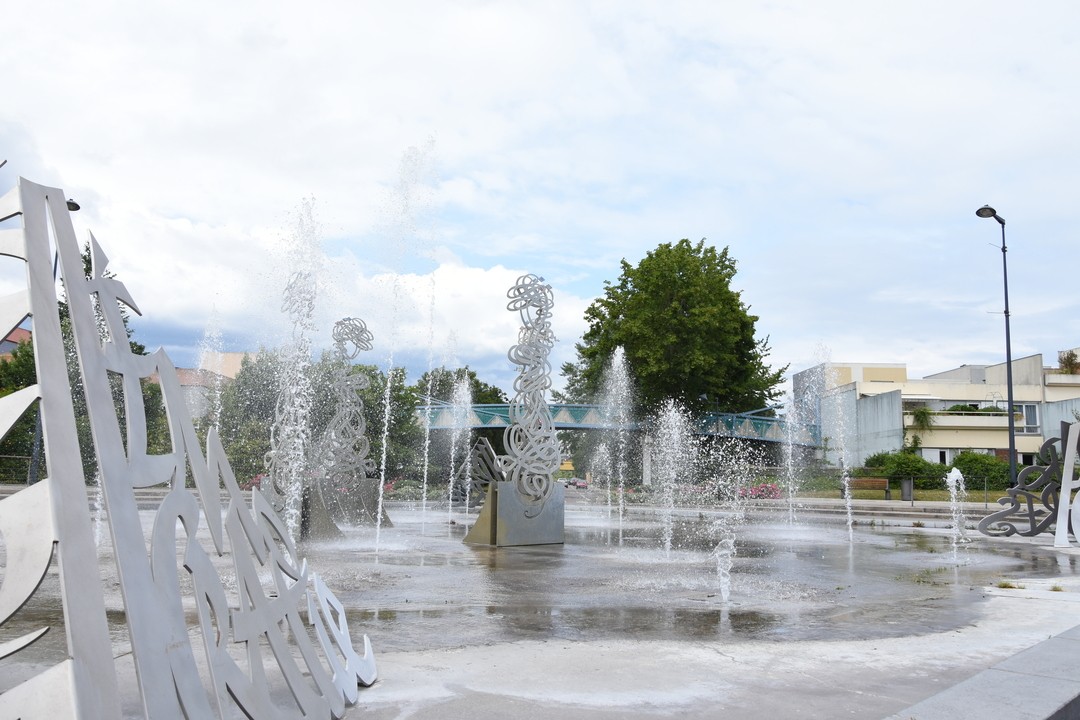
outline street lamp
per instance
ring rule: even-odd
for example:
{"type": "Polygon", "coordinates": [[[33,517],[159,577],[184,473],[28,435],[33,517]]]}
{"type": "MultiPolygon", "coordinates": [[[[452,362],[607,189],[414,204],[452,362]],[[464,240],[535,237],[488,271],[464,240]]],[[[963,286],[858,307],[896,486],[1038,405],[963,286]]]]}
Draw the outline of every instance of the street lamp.
{"type": "Polygon", "coordinates": [[[988,205],[984,205],[976,211],[976,215],[981,218],[994,218],[1001,227],[1001,247],[1003,266],[1006,359],[1007,405],[1009,445],[1009,477],[1011,486],[1015,486],[1017,482],[1017,464],[1015,442],[1015,428],[1010,328],[1010,315],[1008,293],[1007,266],[1007,250],[1005,236],[1005,220],[999,216],[994,208],[988,205]]]}

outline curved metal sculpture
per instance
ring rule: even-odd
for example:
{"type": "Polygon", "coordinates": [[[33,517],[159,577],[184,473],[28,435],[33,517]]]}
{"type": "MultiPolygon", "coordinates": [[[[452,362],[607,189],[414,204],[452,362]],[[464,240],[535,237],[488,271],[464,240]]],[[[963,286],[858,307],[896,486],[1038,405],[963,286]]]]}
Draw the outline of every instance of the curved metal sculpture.
{"type": "Polygon", "coordinates": [[[518,343],[507,352],[509,360],[520,367],[514,382],[515,395],[510,404],[511,426],[504,431],[504,440],[508,453],[500,459],[502,468],[526,503],[542,505],[550,496],[555,485],[553,476],[561,461],[556,433],[545,395],[551,384],[549,355],[555,340],[549,320],[554,304],[552,290],[541,278],[531,274],[519,277],[516,283],[507,293],[510,300],[507,309],[520,315],[522,322],[518,343]]]}
{"type": "MultiPolygon", "coordinates": [[[[510,404],[511,425],[503,432],[507,454],[498,457],[498,472],[506,479],[490,482],[484,507],[476,523],[464,539],[468,543],[503,545],[549,544],[563,542],[564,516],[564,488],[553,480],[561,458],[552,416],[545,395],[551,384],[549,355],[555,340],[549,320],[554,303],[552,289],[538,275],[522,275],[506,294],[510,300],[506,309],[519,314],[522,322],[518,342],[508,351],[508,358],[520,368],[514,382],[515,395],[510,404]]],[[[482,463],[485,447],[474,448],[473,463],[482,463]]]]}
{"type": "MultiPolygon", "coordinates": [[[[248,508],[214,428],[208,433],[205,456],[188,411],[175,368],[163,350],[145,356],[132,354],[119,304],[138,312],[124,285],[106,272],[108,260],[91,234],[91,274],[87,278],[62,191],[20,180],[19,190],[0,199],[0,219],[22,212],[25,223],[21,231],[0,233],[0,253],[26,258],[50,478],[0,503],[0,528],[10,549],[13,514],[48,528],[25,536],[35,550],[24,558],[9,551],[0,594],[0,614],[21,604],[31,573],[42,572],[40,541],[59,539],[63,600],[71,658],[0,696],[1,717],[120,717],[119,698],[84,485],[75,438],[73,412],[56,307],[48,218],[52,227],[93,438],[144,715],[151,718],[292,717],[340,718],[358,698],[358,685],[369,685],[377,678],[374,658],[366,636],[361,654],[354,650],[342,605],[299,556],[287,528],[261,493],[252,493],[248,508]],[[164,454],[149,453],[142,383],[155,374],[161,383],[172,450],[164,454]],[[170,491],[153,513],[148,546],[134,490],[163,485],[170,491]],[[127,433],[121,431],[110,378],[119,380],[127,433]],[[197,622],[189,627],[186,614],[193,609],[197,622]],[[196,660],[196,644],[204,656],[202,666],[196,660]]],[[[7,308],[5,322],[18,321],[26,312],[7,308]]],[[[11,395],[0,406],[6,412],[12,409],[11,395]]]]}
{"type": "Polygon", "coordinates": [[[1007,507],[987,516],[980,521],[977,529],[984,534],[994,536],[1010,536],[1015,534],[1030,537],[1046,532],[1058,522],[1057,536],[1058,541],[1073,529],[1067,517],[1070,500],[1074,460],[1066,466],[1062,463],[1064,458],[1075,457],[1077,425],[1061,424],[1061,436],[1049,439],[1041,446],[1038,456],[1041,464],[1026,467],[1018,474],[1016,486],[1008,489],[1006,496],[999,499],[997,503],[1007,507]],[[1064,502],[1060,502],[1063,477],[1068,478],[1064,502]]]}
{"type": "MultiPolygon", "coordinates": [[[[335,364],[332,389],[336,402],[336,409],[318,445],[318,454],[324,463],[325,492],[334,494],[339,513],[349,520],[375,524],[378,518],[376,467],[374,461],[368,457],[370,443],[366,436],[366,423],[363,412],[364,406],[359,393],[370,386],[368,376],[352,372],[350,363],[361,351],[371,351],[373,336],[361,319],[346,317],[336,323],[333,330],[335,364]]],[[[389,522],[384,513],[383,524],[389,522]]]]}
{"type": "Polygon", "coordinates": [[[281,512],[291,537],[300,539],[307,469],[307,455],[310,445],[308,421],[312,404],[312,389],[308,371],[311,353],[309,334],[312,328],[316,288],[314,278],[310,272],[298,271],[291,276],[284,289],[281,310],[290,318],[292,329],[292,340],[283,358],[274,421],[271,428],[270,450],[267,454],[268,481],[262,489],[277,511],[281,512]]]}

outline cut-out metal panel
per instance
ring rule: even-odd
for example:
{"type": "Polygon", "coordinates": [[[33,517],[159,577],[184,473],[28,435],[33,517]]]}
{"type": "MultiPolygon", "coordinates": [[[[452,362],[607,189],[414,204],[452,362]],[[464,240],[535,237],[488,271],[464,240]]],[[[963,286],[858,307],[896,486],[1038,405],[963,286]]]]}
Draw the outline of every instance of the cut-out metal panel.
{"type": "MultiPolygon", "coordinates": [[[[69,658],[0,695],[0,718],[120,718],[120,706],[98,563],[79,448],[54,281],[50,239],[75,238],[62,191],[19,180],[19,186],[0,199],[0,217],[23,216],[20,230],[5,232],[0,252],[26,261],[27,290],[0,301],[0,324],[7,326],[31,314],[37,385],[3,398],[3,433],[38,396],[48,477],[0,502],[0,531],[5,535],[6,561],[0,593],[0,623],[6,619],[33,594],[55,550],[62,590],[61,599],[69,658]]],[[[8,644],[0,653],[17,655],[21,648],[44,634],[42,627],[8,644]]]]}
{"type": "MultiPolygon", "coordinates": [[[[90,238],[91,272],[87,278],[62,191],[20,181],[31,304],[49,479],[0,503],[0,516],[9,526],[29,503],[51,518],[26,537],[35,548],[24,557],[16,544],[15,561],[34,571],[57,540],[71,660],[31,680],[37,694],[20,685],[4,695],[0,717],[119,717],[118,696],[77,440],[55,294],[50,239],[55,241],[101,482],[144,713],[151,719],[233,717],[240,713],[252,718],[342,717],[346,704],[355,702],[358,686],[372,684],[377,674],[368,638],[359,653],[353,646],[340,604],[300,557],[285,526],[263,495],[254,492],[249,503],[237,484],[215,431],[209,433],[204,457],[173,365],[164,351],[138,356],[130,350],[120,304],[139,312],[124,285],[107,271],[108,259],[95,238],[90,238]],[[164,454],[149,453],[142,382],[159,377],[172,447],[164,454]],[[134,489],[157,485],[171,489],[159,507],[152,511],[149,546],[134,489]],[[110,381],[122,387],[124,426],[122,431],[110,381]],[[195,658],[200,651],[206,657],[207,687],[195,658]],[[186,624],[185,603],[196,608],[196,625],[186,624]],[[287,696],[273,686],[273,676],[284,680],[287,696]],[[56,696],[45,700],[43,681],[56,696]]],[[[12,584],[12,600],[0,595],[0,608],[14,604],[28,590],[12,584]]]]}

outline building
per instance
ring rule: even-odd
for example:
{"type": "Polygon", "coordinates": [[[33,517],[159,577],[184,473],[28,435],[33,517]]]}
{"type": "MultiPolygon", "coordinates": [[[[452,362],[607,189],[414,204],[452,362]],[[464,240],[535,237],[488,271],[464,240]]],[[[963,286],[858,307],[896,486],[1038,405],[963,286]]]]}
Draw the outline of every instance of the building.
{"type": "Polygon", "coordinates": [[[32,337],[31,333],[28,329],[21,327],[16,327],[2,340],[0,340],[0,358],[10,359],[13,352],[21,342],[29,342],[32,337]]]}
{"type": "MultiPolygon", "coordinates": [[[[225,387],[236,378],[245,357],[254,357],[254,353],[234,352],[221,352],[207,351],[202,354],[200,368],[176,368],[177,377],[187,406],[193,418],[202,418],[208,414],[212,405],[225,387]]],[[[152,382],[159,382],[156,373],[150,377],[152,382]]]]}
{"type": "MultiPolygon", "coordinates": [[[[825,363],[793,375],[795,407],[801,419],[821,423],[824,460],[831,463],[858,466],[874,453],[891,452],[916,443],[923,458],[948,465],[961,450],[989,453],[1008,459],[1008,416],[1005,411],[1008,394],[1005,363],[993,365],[966,365],[919,379],[908,379],[905,364],[851,363],[825,363]]],[[[1080,416],[1080,374],[1044,366],[1041,354],[1013,360],[1014,417],[1018,463],[1032,465],[1043,442],[1060,434],[1060,422],[1075,422],[1080,416]]]]}

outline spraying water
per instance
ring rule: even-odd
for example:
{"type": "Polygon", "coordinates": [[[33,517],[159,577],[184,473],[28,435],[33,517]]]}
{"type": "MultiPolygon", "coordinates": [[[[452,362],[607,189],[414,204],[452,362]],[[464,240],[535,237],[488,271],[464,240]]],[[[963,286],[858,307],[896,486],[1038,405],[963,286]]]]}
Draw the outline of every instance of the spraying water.
{"type": "MultiPolygon", "coordinates": [[[[428,380],[425,395],[427,402],[431,403],[436,373],[434,369],[434,339],[435,317],[435,280],[433,274],[431,279],[429,311],[428,318],[427,361],[428,380]]],[[[421,528],[426,524],[428,487],[430,467],[431,433],[431,419],[430,412],[424,414],[424,441],[422,458],[421,528]]]]}
{"type": "Polygon", "coordinates": [[[962,472],[957,468],[952,468],[945,478],[950,496],[950,504],[952,524],[951,531],[951,544],[954,561],[956,559],[959,545],[968,541],[966,533],[966,520],[963,509],[963,505],[967,497],[965,482],[962,472]]]}
{"type": "Polygon", "coordinates": [[[472,403],[471,384],[469,378],[463,374],[455,380],[452,398],[452,417],[453,427],[451,435],[450,458],[450,467],[447,496],[448,500],[448,524],[452,522],[454,497],[457,474],[462,474],[466,487],[466,514],[468,510],[468,479],[467,472],[464,466],[468,464],[469,417],[472,403]],[[459,470],[456,465],[459,447],[463,450],[463,467],[459,470]]]}
{"type": "Polygon", "coordinates": [[[712,482],[706,485],[707,490],[702,500],[706,503],[717,502],[723,512],[716,514],[712,523],[712,532],[716,543],[712,553],[716,563],[717,586],[723,603],[730,602],[732,582],[731,575],[737,553],[737,528],[747,521],[746,504],[761,490],[751,485],[755,466],[760,466],[761,460],[749,446],[727,440],[712,441],[702,449],[698,475],[712,478],[712,482]]]}
{"type": "Polygon", "coordinates": [[[677,487],[681,478],[693,477],[695,444],[693,440],[691,423],[684,409],[675,400],[668,400],[663,405],[656,422],[655,441],[652,448],[652,461],[659,487],[659,503],[661,512],[662,544],[665,556],[669,558],[672,549],[674,514],[677,487]]]}
{"type": "Polygon", "coordinates": [[[795,402],[792,394],[788,392],[785,402],[785,416],[784,429],[785,439],[782,450],[783,460],[783,479],[788,508],[788,524],[793,525],[797,522],[796,501],[801,486],[800,479],[801,464],[797,455],[798,430],[802,426],[800,405],[795,402]]]}
{"type": "Polygon", "coordinates": [[[198,366],[200,370],[210,374],[207,390],[205,413],[204,417],[208,427],[215,427],[220,429],[221,397],[224,380],[222,361],[223,342],[218,314],[215,310],[211,315],[199,346],[198,366]]]}
{"type": "Polygon", "coordinates": [[[291,339],[282,352],[278,395],[268,457],[270,483],[266,489],[272,503],[280,509],[288,531],[295,540],[299,538],[302,516],[302,498],[306,480],[309,443],[309,418],[313,401],[309,370],[311,363],[311,336],[314,330],[314,314],[316,291],[316,277],[321,252],[318,227],[313,214],[313,200],[305,200],[297,214],[287,262],[293,271],[283,291],[281,308],[291,322],[291,339]]]}
{"type": "MultiPolygon", "coordinates": [[[[619,530],[619,542],[621,546],[623,533],[623,520],[625,513],[625,490],[629,435],[633,415],[634,389],[624,350],[621,346],[615,350],[603,376],[600,399],[601,416],[605,426],[615,429],[614,444],[614,465],[613,470],[617,486],[616,496],[618,508],[619,530]]],[[[609,518],[611,503],[609,490],[609,518]]]]}
{"type": "Polygon", "coordinates": [[[612,491],[613,477],[613,464],[610,449],[607,440],[601,440],[594,452],[590,465],[593,477],[593,482],[602,481],[606,492],[607,516],[610,520],[613,510],[613,495],[612,491]]]}
{"type": "Polygon", "coordinates": [[[391,353],[390,366],[387,372],[383,400],[383,417],[379,480],[377,495],[377,510],[375,543],[376,553],[379,547],[383,518],[385,489],[387,482],[387,468],[390,428],[390,422],[392,410],[392,397],[391,392],[395,375],[393,369],[391,353]]]}
{"type": "MultiPolygon", "coordinates": [[[[840,476],[845,502],[846,519],[849,541],[854,542],[854,521],[850,490],[850,457],[855,451],[855,436],[851,421],[853,414],[849,405],[855,401],[854,394],[836,391],[838,384],[837,370],[826,361],[822,366],[822,376],[815,379],[815,392],[818,405],[818,421],[822,429],[823,443],[831,443],[831,449],[835,456],[835,460],[840,469],[840,476]]],[[[830,462],[834,458],[824,457],[825,462],[830,462]]]]}

